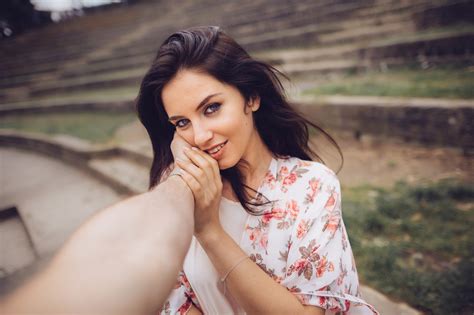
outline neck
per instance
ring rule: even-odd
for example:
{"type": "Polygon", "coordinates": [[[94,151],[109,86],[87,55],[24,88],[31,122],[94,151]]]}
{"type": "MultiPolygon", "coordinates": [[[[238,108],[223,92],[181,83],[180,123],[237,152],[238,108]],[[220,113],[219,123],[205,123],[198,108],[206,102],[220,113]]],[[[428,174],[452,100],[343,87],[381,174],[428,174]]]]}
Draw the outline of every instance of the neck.
{"type": "Polygon", "coordinates": [[[257,189],[266,173],[272,159],[272,154],[266,146],[260,136],[256,130],[254,130],[256,136],[251,138],[254,140],[250,142],[246,152],[242,158],[248,163],[239,167],[245,178],[245,184],[253,189],[257,189]]]}
{"type": "MultiPolygon", "coordinates": [[[[245,180],[244,184],[256,190],[259,188],[271,162],[273,156],[270,150],[266,146],[256,130],[254,130],[256,136],[251,138],[253,139],[249,144],[243,158],[247,163],[238,167],[244,176],[245,180]]],[[[223,196],[230,200],[237,201],[237,198],[234,193],[229,182],[225,181],[223,184],[223,196]]]]}

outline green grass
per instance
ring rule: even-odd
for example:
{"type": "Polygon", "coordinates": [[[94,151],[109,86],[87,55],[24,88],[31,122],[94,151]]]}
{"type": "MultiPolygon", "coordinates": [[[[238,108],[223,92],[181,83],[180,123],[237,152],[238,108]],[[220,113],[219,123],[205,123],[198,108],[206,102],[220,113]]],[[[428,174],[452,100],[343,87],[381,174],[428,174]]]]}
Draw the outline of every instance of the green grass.
{"type": "Polygon", "coordinates": [[[372,71],[367,73],[359,74],[350,73],[338,79],[332,81],[321,83],[314,87],[303,92],[304,95],[320,96],[325,95],[346,95],[369,96],[413,97],[465,99],[474,99],[474,68],[457,66],[436,67],[423,70],[410,67],[389,70],[385,72],[372,71]]]}
{"type": "Polygon", "coordinates": [[[118,128],[123,125],[132,122],[137,116],[133,113],[111,112],[101,111],[96,112],[84,112],[64,113],[25,115],[20,115],[0,117],[0,127],[4,128],[52,135],[57,134],[64,134],[69,135],[97,143],[110,141],[118,128]]]}
{"type": "Polygon", "coordinates": [[[360,276],[363,282],[391,296],[404,301],[428,314],[471,314],[474,309],[474,283],[471,278],[474,271],[474,214],[474,189],[472,185],[451,180],[445,180],[434,184],[413,186],[400,182],[391,189],[380,189],[367,186],[343,190],[344,218],[350,237],[360,276]]]}

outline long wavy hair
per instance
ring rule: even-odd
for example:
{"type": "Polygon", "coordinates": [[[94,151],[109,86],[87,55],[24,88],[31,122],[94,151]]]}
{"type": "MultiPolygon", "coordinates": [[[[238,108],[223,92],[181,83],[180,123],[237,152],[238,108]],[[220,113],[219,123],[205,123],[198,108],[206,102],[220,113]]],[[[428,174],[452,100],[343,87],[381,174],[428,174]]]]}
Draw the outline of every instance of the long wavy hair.
{"type": "MultiPolygon", "coordinates": [[[[260,107],[253,115],[255,126],[265,144],[274,156],[281,157],[291,156],[306,160],[315,160],[324,163],[321,157],[309,147],[309,126],[319,130],[337,149],[343,161],[343,156],[340,148],[334,139],[320,127],[306,119],[292,107],[286,99],[283,86],[278,76],[285,76],[269,64],[251,58],[247,52],[229,36],[216,26],[205,26],[192,28],[176,32],[169,36],[160,47],[150,68],[142,80],[136,106],[139,118],[146,129],[151,140],[154,154],[150,172],[149,185],[150,189],[157,185],[174,161],[170,146],[176,128],[169,121],[163,105],[161,94],[164,87],[182,69],[193,69],[209,74],[219,81],[238,89],[247,103],[255,97],[260,97],[260,107]]],[[[251,214],[258,214],[255,207],[264,203],[253,200],[251,192],[256,191],[244,184],[245,179],[241,171],[235,166],[221,171],[221,176],[230,183],[235,194],[242,206],[251,214]]]]}

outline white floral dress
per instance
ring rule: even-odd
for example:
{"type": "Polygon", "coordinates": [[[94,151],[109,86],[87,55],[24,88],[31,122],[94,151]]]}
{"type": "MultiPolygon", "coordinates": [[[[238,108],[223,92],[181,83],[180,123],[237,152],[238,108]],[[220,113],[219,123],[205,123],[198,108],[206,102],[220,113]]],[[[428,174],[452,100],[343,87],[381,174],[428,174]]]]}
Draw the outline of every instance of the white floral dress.
{"type": "MultiPolygon", "coordinates": [[[[373,307],[361,299],[357,272],[351,248],[342,218],[340,184],[334,172],[321,163],[301,160],[297,158],[273,158],[263,183],[258,190],[257,199],[272,201],[261,208],[264,214],[256,216],[248,214],[241,205],[222,198],[220,212],[220,218],[223,227],[256,264],[266,272],[270,277],[293,293],[305,305],[312,305],[326,309],[326,314],[378,314],[373,307]]],[[[192,242],[176,285],[161,311],[162,314],[185,314],[193,304],[204,313],[219,314],[244,313],[229,293],[224,291],[219,281],[219,276],[199,243],[193,238],[192,242]]]]}

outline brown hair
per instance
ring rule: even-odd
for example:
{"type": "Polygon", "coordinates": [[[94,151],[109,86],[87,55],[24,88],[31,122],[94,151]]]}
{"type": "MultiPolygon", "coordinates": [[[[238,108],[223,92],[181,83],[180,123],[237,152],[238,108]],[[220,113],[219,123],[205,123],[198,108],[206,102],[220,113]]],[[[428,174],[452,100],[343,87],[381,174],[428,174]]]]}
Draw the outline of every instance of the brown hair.
{"type": "MultiPolygon", "coordinates": [[[[216,26],[192,28],[177,32],[168,37],[160,47],[156,57],[142,81],[136,103],[139,118],[147,130],[152,143],[154,155],[150,173],[149,188],[154,187],[160,180],[173,161],[170,145],[176,128],[168,120],[168,116],[164,109],[161,94],[163,87],[182,69],[197,69],[209,74],[218,80],[238,89],[247,102],[256,97],[260,97],[260,107],[253,115],[255,126],[268,149],[276,156],[291,156],[310,161],[313,157],[320,162],[325,163],[309,146],[309,126],[321,131],[336,147],[343,160],[342,152],[333,138],[321,128],[305,118],[291,107],[284,95],[284,89],[277,75],[285,76],[268,64],[251,58],[248,53],[229,36],[216,26]]],[[[244,179],[241,171],[235,166],[221,171],[222,177],[229,181],[239,201],[248,212],[255,214],[251,207],[262,204],[251,202],[250,187],[244,185],[244,179]]]]}

